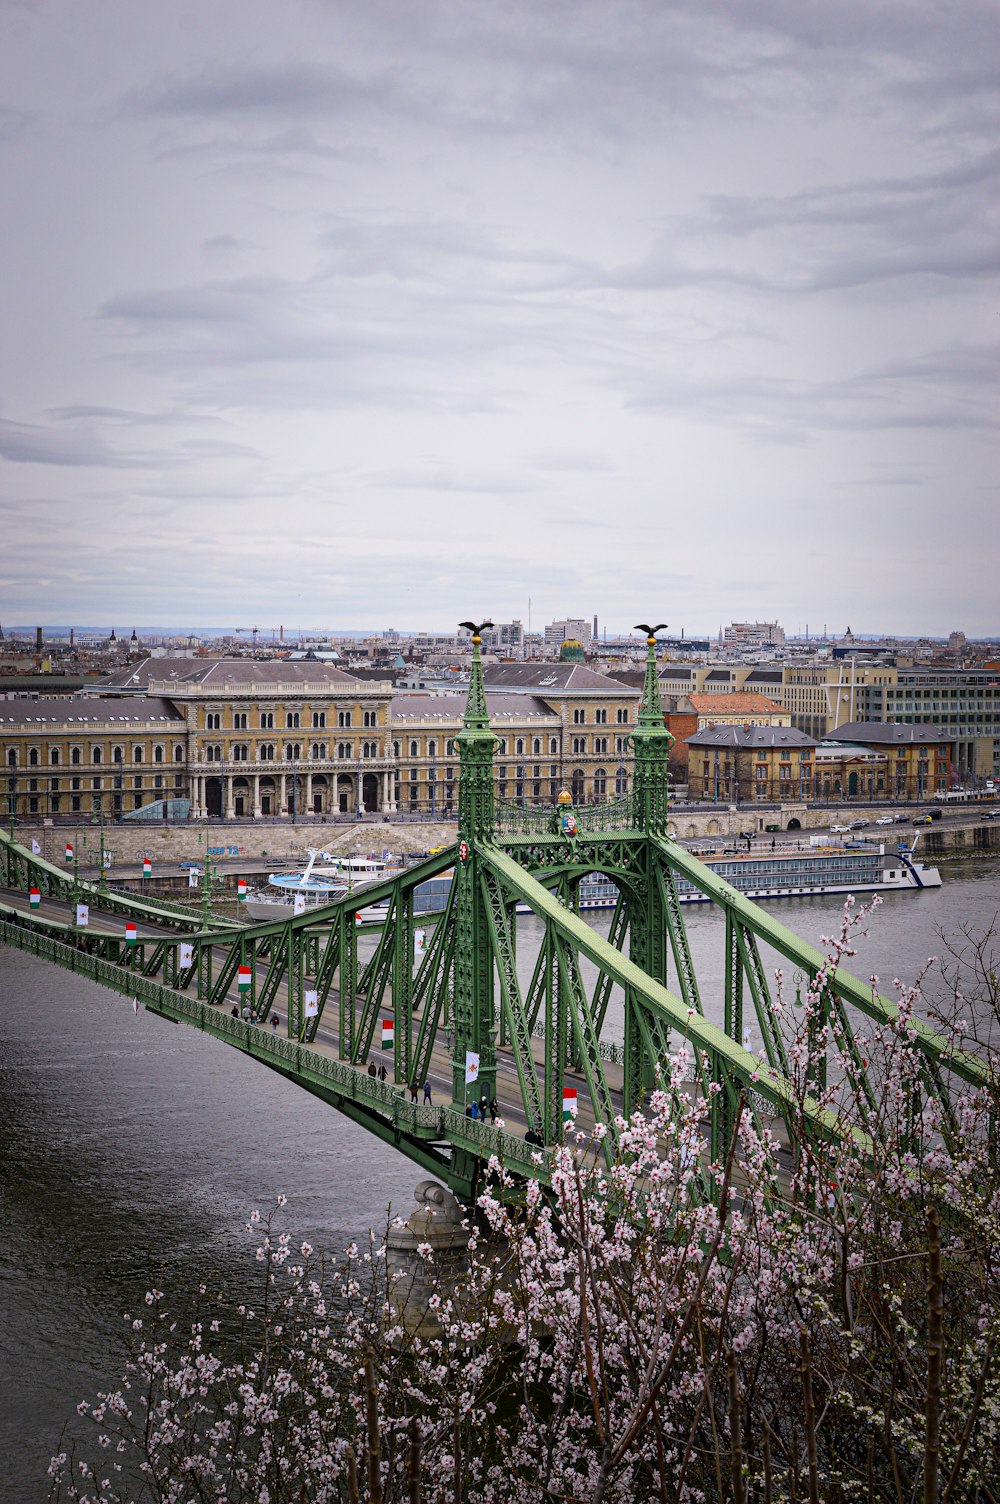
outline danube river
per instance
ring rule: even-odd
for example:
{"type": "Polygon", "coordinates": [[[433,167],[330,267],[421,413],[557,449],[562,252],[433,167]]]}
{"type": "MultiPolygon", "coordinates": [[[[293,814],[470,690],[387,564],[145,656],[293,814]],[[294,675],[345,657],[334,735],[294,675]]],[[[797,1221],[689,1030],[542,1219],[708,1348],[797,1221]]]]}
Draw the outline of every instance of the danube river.
{"type": "MultiPolygon", "coordinates": [[[[405,1213],[421,1174],[406,1159],[331,1110],[239,1054],[188,1029],[133,1011],[130,1001],[39,960],[0,947],[0,1120],[4,1132],[0,1164],[0,1499],[26,1504],[46,1498],[46,1466],[78,1401],[117,1379],[126,1349],[123,1313],[138,1307],[152,1282],[183,1299],[205,1278],[217,1273],[228,1290],[240,1290],[254,1276],[253,1241],[240,1230],[251,1207],[266,1207],[280,1191],[289,1197],[288,1216],[295,1233],[331,1250],[385,1222],[387,1204],[405,1213]]],[[[995,923],[1000,905],[1000,861],[970,860],[944,863],[942,889],[885,896],[850,967],[863,978],[876,973],[887,992],[895,975],[909,981],[960,925],[982,932],[995,923]]],[[[720,917],[705,906],[685,909],[707,1008],[713,1016],[712,985],[721,979],[720,917]]],[[[841,900],[814,898],[775,902],[772,913],[813,943],[837,929],[841,900]]]]}

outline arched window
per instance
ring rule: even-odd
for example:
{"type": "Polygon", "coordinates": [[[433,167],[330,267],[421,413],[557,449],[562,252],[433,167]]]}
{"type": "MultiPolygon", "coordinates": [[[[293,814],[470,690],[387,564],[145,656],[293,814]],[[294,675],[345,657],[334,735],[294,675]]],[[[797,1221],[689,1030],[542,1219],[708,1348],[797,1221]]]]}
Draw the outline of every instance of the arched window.
{"type": "Polygon", "coordinates": [[[364,743],[363,752],[363,756],[368,759],[376,758],[377,754],[377,743],[373,741],[364,743]]]}
{"type": "Polygon", "coordinates": [[[314,711],[312,714],[312,725],[314,729],[320,728],[324,728],[326,724],[326,716],[324,711],[314,711]]]}
{"type": "Polygon", "coordinates": [[[541,755],[541,739],[537,737],[533,741],[533,751],[534,755],[541,755]]]}
{"type": "Polygon", "coordinates": [[[411,757],[415,757],[419,755],[418,741],[415,739],[411,739],[409,745],[409,754],[411,757]]]}
{"type": "Polygon", "coordinates": [[[523,755],[524,751],[524,738],[517,738],[515,745],[515,753],[519,756],[523,755]]]}
{"type": "Polygon", "coordinates": [[[596,798],[605,799],[607,792],[607,775],[605,769],[600,767],[594,770],[593,781],[594,794],[596,798]]]}
{"type": "Polygon", "coordinates": [[[94,746],[92,749],[92,762],[95,766],[101,764],[102,760],[102,750],[100,746],[94,746]]]}
{"type": "Polygon", "coordinates": [[[437,754],[437,743],[435,738],[428,741],[428,756],[434,758],[437,754]]]}
{"type": "Polygon", "coordinates": [[[338,759],[345,760],[350,758],[351,754],[351,743],[341,742],[337,746],[337,755],[338,759]]]}
{"type": "Polygon", "coordinates": [[[141,764],[143,761],[143,750],[142,746],[136,745],[133,749],[133,764],[141,764]]]}
{"type": "Polygon", "coordinates": [[[39,759],[38,748],[32,747],[29,751],[29,759],[28,757],[29,766],[34,767],[38,767],[39,759]]]}
{"type": "Polygon", "coordinates": [[[574,803],[581,803],[584,797],[585,777],[584,773],[582,769],[575,769],[572,774],[571,781],[571,792],[574,803]]]}
{"type": "Polygon", "coordinates": [[[162,745],[156,745],[153,750],[153,759],[155,763],[162,763],[164,760],[164,750],[162,745]]]}
{"type": "Polygon", "coordinates": [[[621,798],[627,793],[628,787],[628,776],[627,769],[623,767],[618,767],[616,774],[616,795],[621,798]]]}
{"type": "Polygon", "coordinates": [[[184,749],[182,744],[175,744],[174,749],[174,759],[175,763],[182,763],[184,760],[184,749]]]}
{"type": "Polygon", "coordinates": [[[551,737],[549,743],[549,753],[553,756],[557,754],[558,746],[558,742],[556,737],[551,737]]]}
{"type": "Polygon", "coordinates": [[[9,767],[16,767],[17,763],[17,758],[16,749],[12,748],[8,750],[7,757],[7,762],[9,767]]]}
{"type": "Polygon", "coordinates": [[[60,750],[57,746],[50,749],[50,766],[58,766],[60,763],[60,750]]]}
{"type": "Polygon", "coordinates": [[[399,740],[394,740],[392,744],[394,758],[398,759],[401,754],[401,744],[399,740]]]}
{"type": "Polygon", "coordinates": [[[342,710],[338,712],[338,726],[343,728],[352,726],[352,712],[349,710],[342,710]]]}
{"type": "Polygon", "coordinates": [[[364,712],[364,726],[373,728],[377,726],[377,712],[373,710],[368,710],[364,712]]]}
{"type": "Polygon", "coordinates": [[[262,711],[260,714],[260,725],[261,729],[274,729],[274,713],[271,711],[262,711]]]}

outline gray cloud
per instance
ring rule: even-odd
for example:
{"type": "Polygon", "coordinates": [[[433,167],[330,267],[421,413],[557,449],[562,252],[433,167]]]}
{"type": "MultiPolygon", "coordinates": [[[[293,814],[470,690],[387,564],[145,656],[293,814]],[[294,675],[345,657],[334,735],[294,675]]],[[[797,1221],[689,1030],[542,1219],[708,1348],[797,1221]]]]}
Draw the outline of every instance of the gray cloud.
{"type": "Polygon", "coordinates": [[[83,12],[26,8],[1,60],[8,123],[0,291],[8,357],[0,441],[5,498],[38,489],[88,530],[87,548],[12,511],[6,537],[25,614],[37,616],[49,591],[93,618],[92,594],[146,602],[158,591],[187,617],[242,616],[245,589],[280,621],[292,600],[328,601],[331,621],[448,621],[479,600],[498,615],[591,614],[628,626],[638,594],[692,629],[714,627],[767,596],[769,614],[850,619],[856,629],[879,608],[882,563],[862,550],[837,580],[818,586],[800,561],[827,548],[829,517],[841,514],[886,548],[908,580],[913,626],[992,623],[996,549],[961,550],[996,485],[998,84],[988,64],[1000,48],[1000,11],[980,0],[943,12],[935,0],[804,6],[798,0],[528,3],[306,0],[280,18],[261,0],[197,8],[195,25],[150,0],[109,0],[119,47],[100,48],[83,12]],[[952,527],[931,579],[926,537],[946,515],[952,527]],[[46,465],[44,484],[24,486],[31,464],[46,465]],[[241,588],[218,576],[221,547],[241,588]]]}

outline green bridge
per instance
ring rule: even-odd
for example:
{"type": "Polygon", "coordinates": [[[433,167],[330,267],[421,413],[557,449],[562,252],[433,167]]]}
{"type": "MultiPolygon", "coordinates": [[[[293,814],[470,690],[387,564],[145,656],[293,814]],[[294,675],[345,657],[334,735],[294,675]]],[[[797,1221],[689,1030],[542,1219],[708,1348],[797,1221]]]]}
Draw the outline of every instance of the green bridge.
{"type": "MultiPolygon", "coordinates": [[[[702,1096],[711,1157],[725,1145],[740,1104],[793,1137],[802,1127],[826,1138],[846,1132],[839,1112],[796,1084],[760,949],[765,944],[811,980],[825,964],[822,954],[740,894],[668,835],[670,743],[660,704],[653,633],[648,631],[645,682],[635,733],[632,793],[613,803],[575,810],[564,794],[555,809],[522,809],[494,798],[495,741],[489,722],[477,632],[463,728],[457,739],[460,761],[457,841],[433,857],[356,893],[287,919],[251,926],[215,919],[206,902],[200,914],[110,891],[47,862],[4,835],[0,839],[0,940],[87,976],[172,1020],[187,1023],[255,1058],[389,1142],[469,1201],[491,1156],[497,1155],[516,1176],[548,1175],[548,1148],[563,1141],[565,1089],[577,1090],[576,1127],[607,1126],[600,1153],[613,1157],[619,1121],[643,1105],[666,1055],[686,1039],[692,1051],[693,1089],[702,1096]],[[725,914],[722,1027],[706,1018],[678,895],[677,879],[685,878],[725,914]],[[579,915],[580,883],[595,871],[612,879],[618,895],[605,941],[579,915]],[[414,895],[423,881],[453,870],[446,908],[438,915],[418,916],[414,895]],[[501,1097],[501,1125],[466,1116],[467,1068],[478,1072],[473,1096],[501,1097]],[[391,1019],[393,1070],[387,1080],[368,1073],[378,1030],[391,1019]],[[377,904],[383,912],[373,954],[361,959],[357,916],[377,904]],[[409,1083],[448,1082],[443,1106],[410,1100],[409,1083]],[[514,915],[525,904],[540,920],[529,956],[514,915]],[[622,1003],[625,1024],[612,1044],[605,1036],[611,997],[622,1003]],[[764,1045],[760,1056],[743,1049],[744,1027],[754,1019],[764,1045]],[[266,1026],[276,1012],[284,1023],[281,1035],[266,1026]],[[585,986],[582,959],[597,977],[585,986]],[[416,920],[429,937],[417,947],[416,920]]],[[[896,1005],[840,969],[822,987],[819,1015],[833,1023],[842,1077],[855,1105],[876,1112],[878,1090],[851,1028],[860,1013],[881,1024],[896,1017],[896,1005]]],[[[976,1057],[956,1051],[928,1025],[916,1022],[924,1093],[946,1100],[951,1077],[978,1084],[986,1075],[976,1057]]],[[[826,1086],[828,1061],[813,1060],[814,1089],[826,1086]]]]}

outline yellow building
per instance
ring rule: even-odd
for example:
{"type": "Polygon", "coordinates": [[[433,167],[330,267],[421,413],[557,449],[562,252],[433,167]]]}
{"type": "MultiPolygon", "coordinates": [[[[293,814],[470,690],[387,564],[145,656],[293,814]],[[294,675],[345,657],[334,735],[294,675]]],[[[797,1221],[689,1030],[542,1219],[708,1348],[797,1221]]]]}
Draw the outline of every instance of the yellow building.
{"type": "Polygon", "coordinates": [[[0,700],[0,763],[4,772],[5,814],[41,818],[62,815],[118,817],[154,800],[185,796],[187,783],[188,737],[184,718],[169,700],[145,696],[118,699],[57,696],[0,700]]]}

